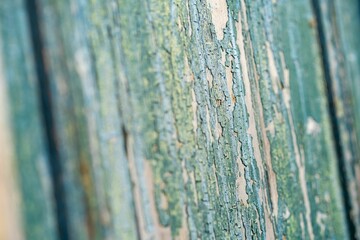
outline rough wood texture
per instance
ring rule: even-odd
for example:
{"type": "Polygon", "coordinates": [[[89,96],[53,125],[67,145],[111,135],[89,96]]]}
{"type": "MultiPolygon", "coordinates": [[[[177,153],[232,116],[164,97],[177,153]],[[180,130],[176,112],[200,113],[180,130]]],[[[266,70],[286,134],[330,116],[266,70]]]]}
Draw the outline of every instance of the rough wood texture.
{"type": "MultiPolygon", "coordinates": [[[[345,14],[358,3],[333,0],[330,5],[310,1],[212,0],[131,0],[27,0],[6,0],[0,5],[1,51],[5,82],[8,90],[10,113],[22,203],[22,217],[26,239],[293,239],[349,239],[359,230],[359,145],[360,117],[358,39],[351,33],[360,23],[349,21],[345,14]],[[348,190],[341,182],[342,173],[349,184],[348,190]],[[328,94],[326,86],[330,83],[332,92],[328,94]],[[345,171],[339,171],[339,166],[345,166],[345,171]]],[[[358,19],[360,15],[353,10],[353,17],[358,19]]]]}

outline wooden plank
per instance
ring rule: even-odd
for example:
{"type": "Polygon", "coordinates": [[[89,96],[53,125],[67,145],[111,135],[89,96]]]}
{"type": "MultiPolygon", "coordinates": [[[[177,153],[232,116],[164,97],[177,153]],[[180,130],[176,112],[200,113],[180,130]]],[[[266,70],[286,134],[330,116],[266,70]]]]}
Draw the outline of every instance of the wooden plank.
{"type": "MultiPolygon", "coordinates": [[[[24,239],[21,217],[20,204],[20,193],[17,179],[14,154],[14,149],[10,128],[8,98],[6,90],[3,66],[2,52],[2,48],[0,48],[0,110],[0,130],[2,134],[0,136],[0,143],[1,147],[0,156],[0,208],[3,211],[0,218],[0,239],[9,239],[20,240],[24,239]]],[[[0,46],[2,46],[2,38],[0,38],[0,46]]]]}
{"type": "Polygon", "coordinates": [[[54,121],[58,137],[59,157],[63,179],[65,205],[63,210],[67,217],[66,222],[69,239],[110,238],[108,239],[136,239],[136,228],[130,180],[125,151],[122,124],[117,103],[117,89],[116,63],[113,57],[112,43],[106,28],[109,3],[97,2],[87,3],[80,1],[68,1],[58,2],[45,0],[38,2],[40,26],[42,32],[44,54],[47,64],[47,73],[51,86],[53,99],[54,121]]]}
{"type": "Polygon", "coordinates": [[[291,4],[287,2],[280,2],[262,5],[255,2],[249,3],[249,19],[253,19],[253,25],[249,27],[251,36],[251,43],[259,57],[255,63],[260,71],[259,83],[262,102],[264,109],[265,124],[274,122],[275,135],[269,137],[272,155],[272,163],[277,176],[281,176],[278,180],[279,204],[280,212],[276,227],[279,232],[284,231],[287,238],[307,238],[311,239],[336,237],[347,238],[347,229],[338,177],[336,153],[334,149],[325,90],[323,70],[321,66],[320,49],[317,43],[316,28],[313,27],[314,16],[311,6],[311,2],[296,1],[291,4]],[[263,25],[258,25],[258,19],[263,15],[263,25]],[[291,216],[285,214],[287,208],[291,216]],[[264,58],[267,64],[263,64],[264,58]]]}
{"type": "MultiPolygon", "coordinates": [[[[14,164],[16,181],[12,186],[8,185],[9,197],[15,192],[19,191],[21,200],[16,210],[21,213],[18,222],[11,222],[11,218],[17,219],[16,211],[13,216],[4,216],[9,218],[8,225],[13,223],[11,236],[5,236],[1,239],[44,239],[57,239],[56,219],[54,215],[54,210],[51,174],[49,168],[49,163],[43,129],[38,94],[38,85],[35,68],[27,12],[23,0],[5,0],[0,5],[0,33],[1,39],[0,44],[1,74],[0,72],[1,91],[6,91],[8,100],[0,103],[5,106],[0,108],[1,115],[8,114],[9,122],[6,129],[2,129],[1,135],[6,137],[6,131],[11,131],[7,145],[2,145],[1,153],[8,151],[12,154],[13,160],[1,158],[2,163],[14,164]],[[22,226],[24,229],[13,229],[22,226]]],[[[3,183],[11,183],[11,178],[9,180],[3,183]]],[[[14,205],[19,201],[14,200],[14,205]]]]}
{"type": "Polygon", "coordinates": [[[351,230],[356,238],[360,238],[360,180],[360,118],[359,112],[360,106],[360,86],[359,82],[360,72],[359,73],[360,60],[359,39],[356,33],[360,26],[360,17],[359,13],[360,5],[358,1],[333,1],[329,4],[324,1],[319,1],[317,7],[319,17],[318,22],[318,26],[322,35],[321,39],[323,47],[322,51],[326,68],[328,73],[327,78],[328,90],[332,100],[333,120],[335,127],[335,135],[339,143],[338,147],[342,173],[343,187],[347,209],[350,221],[351,230]]]}
{"type": "MultiPolygon", "coordinates": [[[[151,0],[66,0],[62,1],[34,0],[28,6],[35,45],[34,54],[30,52],[29,37],[24,29],[25,19],[18,17],[15,22],[20,21],[14,31],[2,35],[2,40],[20,47],[20,53],[13,48],[3,48],[3,59],[14,59],[5,63],[5,69],[24,70],[20,56],[26,56],[29,67],[12,81],[8,80],[10,101],[14,122],[15,147],[21,152],[31,139],[39,139],[30,150],[43,153],[48,147],[49,156],[41,159],[53,169],[51,176],[56,195],[65,201],[57,201],[57,215],[50,208],[38,209],[59,226],[58,235],[49,224],[40,232],[34,231],[44,224],[41,217],[35,222],[28,218],[24,221],[26,238],[41,239],[49,235],[63,239],[323,239],[349,239],[352,233],[348,218],[339,176],[338,161],[342,158],[333,129],[332,112],[326,88],[328,66],[324,59],[324,49],[331,50],[316,24],[316,15],[327,21],[326,11],[319,13],[313,1],[267,1],[255,0],[225,1],[175,0],[171,1],[151,0]],[[22,95],[27,107],[16,111],[17,100],[13,91],[24,91],[29,88],[33,90],[29,95],[22,95]],[[29,116],[32,131],[23,136],[22,116],[29,116]],[[40,86],[28,79],[35,77],[34,64],[39,68],[37,74],[40,86]],[[34,102],[46,92],[40,110],[34,102]],[[45,123],[41,125],[40,115],[50,113],[45,123]]],[[[353,107],[346,116],[338,116],[342,142],[353,132],[358,133],[357,91],[351,94],[353,107]],[[356,123],[346,126],[349,115],[356,123]]],[[[24,172],[32,174],[30,179],[40,179],[44,174],[25,167],[35,162],[28,153],[19,157],[20,179],[28,179],[24,172]]],[[[23,182],[22,200],[40,195],[49,206],[53,203],[44,189],[23,182]]],[[[9,9],[3,8],[1,26],[8,26],[15,8],[24,10],[21,0],[7,1],[9,9]]],[[[330,78],[336,83],[356,84],[356,62],[346,62],[346,68],[355,78],[330,78]]],[[[340,51],[351,57],[357,43],[354,39],[340,51]]],[[[348,170],[354,165],[357,151],[351,150],[351,163],[344,163],[348,170]]],[[[352,190],[351,203],[354,208],[358,190],[352,190]]],[[[347,7],[336,2],[340,14],[345,14],[347,7]]],[[[348,29],[355,27],[348,22],[337,20],[348,29]]],[[[348,103],[340,95],[340,109],[348,103]]],[[[352,39],[345,30],[341,35],[343,39],[352,39]]],[[[344,92],[334,89],[334,97],[344,92]]],[[[357,143],[353,138],[345,147],[357,143]]],[[[348,180],[354,184],[355,174],[348,180]]],[[[325,23],[324,32],[330,32],[325,23]]]]}
{"type": "Polygon", "coordinates": [[[136,39],[130,35],[138,23],[122,25],[130,39],[125,46],[129,57],[138,57],[129,63],[126,69],[137,68],[132,71],[135,76],[128,75],[130,87],[137,102],[133,107],[134,111],[143,113],[136,125],[143,125],[141,136],[155,136],[145,138],[145,145],[149,147],[147,158],[152,162],[155,179],[163,179],[155,183],[155,202],[163,225],[169,225],[173,235],[181,231],[180,222],[187,220],[187,230],[192,237],[217,238],[253,237],[258,238],[315,238],[347,237],[347,230],[338,177],[336,156],[330,126],[319,47],[316,38],[316,29],[312,27],[313,16],[310,2],[266,4],[256,1],[224,4],[228,17],[222,41],[217,40],[216,26],[212,22],[208,4],[196,1],[174,3],[174,5],[150,1],[144,13],[152,24],[145,30],[137,29],[136,39]],[[177,187],[185,184],[186,195],[179,197],[177,187]],[[177,169],[185,165],[184,180],[179,177],[177,169]],[[151,40],[142,40],[139,30],[149,34],[151,40]],[[195,110],[185,118],[183,112],[195,110]],[[188,73],[180,73],[189,64],[188,73]],[[150,109],[154,109],[154,115],[149,115],[150,109]],[[138,80],[144,78],[143,84],[138,80]],[[142,107],[138,111],[135,106],[142,107]],[[195,113],[195,119],[190,118],[195,113]]]}

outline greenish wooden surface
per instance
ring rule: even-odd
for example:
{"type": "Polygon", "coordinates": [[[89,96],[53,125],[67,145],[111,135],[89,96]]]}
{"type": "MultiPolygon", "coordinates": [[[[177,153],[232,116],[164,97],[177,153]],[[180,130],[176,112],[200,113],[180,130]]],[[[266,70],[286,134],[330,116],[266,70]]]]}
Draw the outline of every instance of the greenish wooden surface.
{"type": "Polygon", "coordinates": [[[25,239],[296,239],[352,239],[359,228],[359,106],[359,59],[358,38],[354,31],[360,26],[357,1],[328,1],[194,0],[132,0],[38,0],[34,1],[6,0],[0,6],[1,51],[6,83],[22,203],[21,208],[25,239]],[[32,8],[29,2],[36,3],[37,8],[32,8]],[[38,45],[31,45],[32,37],[38,45]]]}
{"type": "MultiPolygon", "coordinates": [[[[41,115],[38,103],[38,89],[29,27],[27,14],[24,2],[21,0],[3,1],[0,5],[0,22],[1,52],[2,72],[0,74],[7,91],[8,101],[7,99],[10,122],[10,126],[8,126],[12,132],[13,147],[14,157],[16,160],[15,166],[17,170],[21,201],[19,208],[22,214],[23,230],[26,239],[57,239],[56,226],[56,217],[54,214],[54,207],[52,183],[49,168],[49,164],[44,141],[43,128],[41,122],[41,115]]],[[[18,234],[14,233],[14,239],[18,234]]],[[[1,161],[6,161],[6,159],[1,159],[1,161]]]]}
{"type": "Polygon", "coordinates": [[[358,1],[335,1],[330,4],[324,1],[319,1],[319,8],[322,17],[320,23],[323,29],[323,43],[324,47],[323,51],[327,59],[328,69],[327,81],[331,92],[336,112],[334,113],[337,126],[338,136],[340,142],[341,152],[341,160],[344,164],[342,170],[344,174],[343,181],[346,182],[347,192],[347,205],[349,209],[349,217],[352,219],[357,240],[360,238],[360,230],[358,227],[360,223],[360,157],[360,134],[359,130],[360,122],[360,94],[359,90],[360,82],[360,47],[359,49],[360,40],[356,33],[360,27],[360,14],[359,16],[360,4],[358,1]]]}

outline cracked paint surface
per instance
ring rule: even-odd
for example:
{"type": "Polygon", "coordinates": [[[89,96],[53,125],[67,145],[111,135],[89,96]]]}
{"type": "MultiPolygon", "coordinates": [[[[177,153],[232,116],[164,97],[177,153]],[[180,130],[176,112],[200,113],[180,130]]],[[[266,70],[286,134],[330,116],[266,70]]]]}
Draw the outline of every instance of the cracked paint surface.
{"type": "MultiPolygon", "coordinates": [[[[317,33],[310,21],[315,17],[310,1],[281,1],[237,0],[220,1],[180,0],[165,1],[157,0],[66,0],[62,1],[38,0],[44,48],[50,82],[62,170],[70,239],[328,239],[348,239],[348,235],[329,112],[317,33]]],[[[43,232],[26,233],[40,238],[54,230],[50,224],[43,232]]],[[[37,118],[39,113],[33,112],[33,118],[37,118]]],[[[49,209],[46,214],[53,218],[49,209]]],[[[26,174],[20,175],[25,180],[26,174]]]]}

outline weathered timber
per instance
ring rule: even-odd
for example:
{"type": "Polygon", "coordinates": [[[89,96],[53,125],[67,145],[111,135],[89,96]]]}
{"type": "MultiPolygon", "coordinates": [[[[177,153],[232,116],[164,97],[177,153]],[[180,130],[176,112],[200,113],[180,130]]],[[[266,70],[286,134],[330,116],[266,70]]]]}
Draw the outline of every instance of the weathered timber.
{"type": "Polygon", "coordinates": [[[360,117],[359,113],[360,105],[360,95],[359,91],[360,83],[360,48],[359,50],[360,40],[354,32],[360,29],[360,14],[359,16],[360,4],[358,1],[334,1],[329,3],[325,1],[315,2],[315,8],[317,9],[319,18],[318,23],[321,45],[323,46],[322,53],[330,102],[331,106],[335,136],[338,143],[337,147],[339,155],[341,173],[346,206],[351,231],[357,239],[360,239],[360,231],[359,227],[360,221],[360,135],[359,129],[360,123],[360,117]]]}
{"type": "MultiPolygon", "coordinates": [[[[39,96],[35,65],[27,13],[25,3],[21,0],[13,1],[3,1],[0,5],[0,33],[1,61],[0,78],[2,91],[7,91],[7,100],[2,102],[1,112],[8,115],[9,123],[6,130],[2,128],[1,135],[6,135],[6,131],[11,131],[10,140],[1,147],[1,151],[9,151],[14,161],[9,162],[10,158],[4,158],[0,160],[15,165],[17,170],[12,176],[18,176],[18,189],[13,186],[8,186],[9,197],[15,192],[19,191],[21,200],[16,206],[21,214],[21,222],[11,227],[17,228],[22,225],[23,229],[14,229],[11,235],[3,239],[57,239],[56,229],[55,225],[57,220],[54,214],[54,207],[52,183],[49,166],[49,159],[47,154],[40,109],[38,102],[39,96]]],[[[11,221],[12,216],[16,219],[16,215],[9,216],[5,214],[1,222],[11,221]]],[[[11,182],[11,178],[5,180],[11,182]]],[[[10,211],[14,211],[8,206],[10,211]]]]}
{"type": "Polygon", "coordinates": [[[1,85],[8,98],[0,115],[10,118],[0,128],[11,126],[8,141],[10,154],[6,163],[18,171],[5,170],[13,176],[12,189],[19,192],[20,208],[9,208],[16,228],[25,239],[290,239],[351,239],[359,230],[359,156],[360,118],[358,39],[352,32],[360,25],[357,1],[328,1],[196,0],[61,0],[4,0],[0,7],[0,71],[1,85]],[[17,220],[16,210],[21,213],[17,220]]]}

